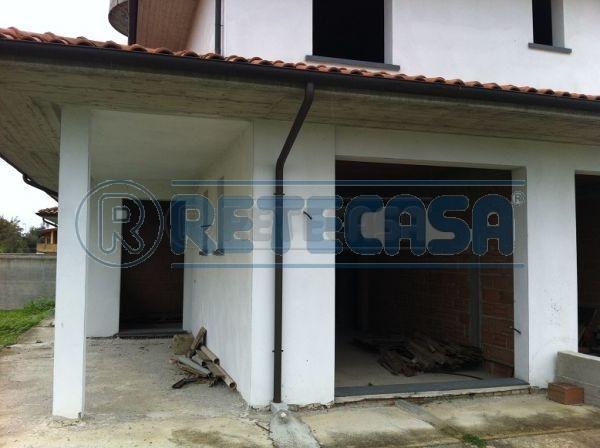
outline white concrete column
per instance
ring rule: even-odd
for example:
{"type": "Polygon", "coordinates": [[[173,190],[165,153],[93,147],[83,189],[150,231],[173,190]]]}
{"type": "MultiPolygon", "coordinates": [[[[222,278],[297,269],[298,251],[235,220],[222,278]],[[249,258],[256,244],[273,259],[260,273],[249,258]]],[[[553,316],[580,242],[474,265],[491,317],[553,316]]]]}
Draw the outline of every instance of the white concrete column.
{"type": "Polygon", "coordinates": [[[90,129],[90,116],[89,111],[76,108],[66,108],[62,110],[61,129],[59,185],[59,207],[56,300],[53,387],[53,415],[68,418],[79,418],[83,415],[85,396],[85,371],[86,341],[85,326],[87,273],[88,257],[79,240],[87,241],[88,225],[88,204],[83,204],[78,218],[82,225],[77,226],[76,217],[78,208],[89,189],[90,181],[90,160],[89,151],[90,129]],[[76,233],[79,227],[79,239],[76,233]]]}
{"type": "Polygon", "coordinates": [[[560,158],[550,155],[527,167],[527,195],[525,212],[517,212],[517,243],[515,261],[520,263],[526,258],[527,267],[515,271],[515,327],[522,332],[515,337],[516,376],[537,387],[546,387],[548,382],[554,381],[556,356],[559,351],[578,351],[577,313],[577,261],[575,207],[575,185],[574,170],[560,158]]]}
{"type": "MultiPolygon", "coordinates": [[[[102,252],[99,242],[101,240],[100,229],[102,229],[103,241],[112,241],[112,234],[121,234],[121,224],[113,222],[112,209],[106,205],[101,217],[98,200],[92,200],[89,206],[89,241],[88,250],[92,252],[95,258],[88,258],[87,306],[86,319],[86,337],[110,337],[119,332],[121,271],[120,267],[121,259],[121,245],[115,245],[115,250],[111,253],[102,252]]],[[[121,205],[121,200],[115,198],[109,206],[115,207],[121,205]]]]}

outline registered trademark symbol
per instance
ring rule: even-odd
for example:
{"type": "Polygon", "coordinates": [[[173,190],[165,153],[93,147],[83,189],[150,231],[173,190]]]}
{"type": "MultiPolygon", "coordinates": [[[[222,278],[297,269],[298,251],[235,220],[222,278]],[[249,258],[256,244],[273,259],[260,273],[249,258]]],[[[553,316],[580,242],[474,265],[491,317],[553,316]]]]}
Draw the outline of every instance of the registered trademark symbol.
{"type": "Polygon", "coordinates": [[[520,206],[524,204],[526,200],[526,193],[523,191],[515,191],[512,195],[512,202],[514,206],[520,206]]]}

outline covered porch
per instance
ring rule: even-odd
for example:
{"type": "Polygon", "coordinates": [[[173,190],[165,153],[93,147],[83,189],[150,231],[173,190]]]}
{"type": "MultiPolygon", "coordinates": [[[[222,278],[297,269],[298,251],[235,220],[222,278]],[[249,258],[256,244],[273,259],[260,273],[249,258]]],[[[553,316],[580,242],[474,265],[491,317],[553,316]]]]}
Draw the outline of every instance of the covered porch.
{"type": "MultiPolygon", "coordinates": [[[[410,89],[389,87],[398,80],[373,78],[373,91],[365,80],[353,87],[352,75],[244,62],[190,58],[163,54],[134,54],[117,49],[59,46],[51,57],[39,49],[50,44],[19,42],[19,53],[5,41],[0,42],[0,79],[8,91],[0,100],[0,147],[4,158],[60,198],[56,332],[54,364],[53,414],[76,419],[85,413],[86,336],[111,336],[120,331],[121,289],[121,252],[85,252],[96,236],[117,231],[120,220],[98,221],[97,207],[82,199],[105,181],[124,180],[143,185],[153,193],[142,200],[166,201],[179,192],[208,194],[213,200],[224,194],[259,196],[272,193],[272,185],[245,183],[219,190],[219,180],[273,181],[276,160],[301,102],[306,81],[315,81],[317,97],[285,169],[287,178],[321,185],[288,187],[286,193],[304,197],[335,194],[336,161],[504,170],[525,183],[523,205],[516,208],[516,237],[514,283],[514,377],[541,388],[553,379],[557,351],[577,349],[577,261],[575,217],[575,173],[600,174],[597,152],[600,139],[600,117],[592,107],[567,107],[564,100],[526,105],[525,93],[507,91],[497,97],[450,93],[451,87],[424,89],[441,83],[430,80],[413,80],[410,89]],[[171,180],[193,179],[213,180],[210,186],[176,187],[171,180]]],[[[253,267],[274,262],[268,241],[256,240],[257,249],[251,254],[215,254],[207,258],[191,245],[183,260],[195,263],[238,263],[239,269],[184,269],[181,328],[194,332],[201,326],[208,328],[208,344],[237,382],[241,395],[252,407],[268,406],[273,395],[274,269],[253,267]]],[[[329,263],[329,268],[284,270],[283,400],[296,405],[329,404],[335,401],[335,260],[300,249],[285,257],[290,264],[329,263]]],[[[294,217],[291,228],[300,243],[305,231],[305,217],[294,217]]]]}

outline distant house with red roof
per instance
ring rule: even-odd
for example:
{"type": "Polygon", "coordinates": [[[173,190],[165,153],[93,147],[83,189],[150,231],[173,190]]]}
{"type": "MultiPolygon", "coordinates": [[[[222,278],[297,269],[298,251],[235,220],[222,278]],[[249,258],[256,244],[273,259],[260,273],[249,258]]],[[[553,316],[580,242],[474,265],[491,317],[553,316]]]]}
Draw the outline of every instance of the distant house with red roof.
{"type": "Polygon", "coordinates": [[[56,254],[57,250],[58,234],[57,228],[58,214],[58,207],[54,207],[50,208],[42,209],[35,214],[42,218],[45,223],[51,226],[42,230],[40,233],[40,237],[35,250],[39,253],[50,254],[56,254]]]}

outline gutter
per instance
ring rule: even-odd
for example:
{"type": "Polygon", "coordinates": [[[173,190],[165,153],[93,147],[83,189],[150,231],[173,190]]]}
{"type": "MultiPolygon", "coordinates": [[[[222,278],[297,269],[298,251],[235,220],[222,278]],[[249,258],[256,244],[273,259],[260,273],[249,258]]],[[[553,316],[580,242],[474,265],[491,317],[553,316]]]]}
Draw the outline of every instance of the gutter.
{"type": "Polygon", "coordinates": [[[116,49],[23,41],[0,40],[0,57],[12,57],[15,61],[70,65],[80,67],[118,69],[122,70],[143,71],[193,77],[203,76],[265,83],[271,85],[276,84],[302,88],[311,81],[318,89],[328,89],[415,95],[437,98],[494,102],[510,105],[516,105],[575,111],[600,113],[600,101],[577,98],[538,94],[434,83],[343,74],[246,63],[149,53],[126,51],[116,49]]]}
{"type": "Polygon", "coordinates": [[[283,234],[284,170],[286,161],[301,130],[314,101],[315,85],[310,82],[305,85],[304,99],[277,160],[275,178],[276,183],[275,192],[275,288],[274,325],[274,383],[273,387],[274,391],[273,403],[277,404],[281,403],[282,393],[282,331],[283,309],[283,234]]]}
{"type": "Polygon", "coordinates": [[[58,194],[56,191],[49,189],[38,183],[34,180],[26,173],[5,157],[4,155],[0,154],[0,158],[6,162],[9,165],[22,174],[23,181],[27,184],[42,191],[55,200],[58,201],[58,194]]]}

